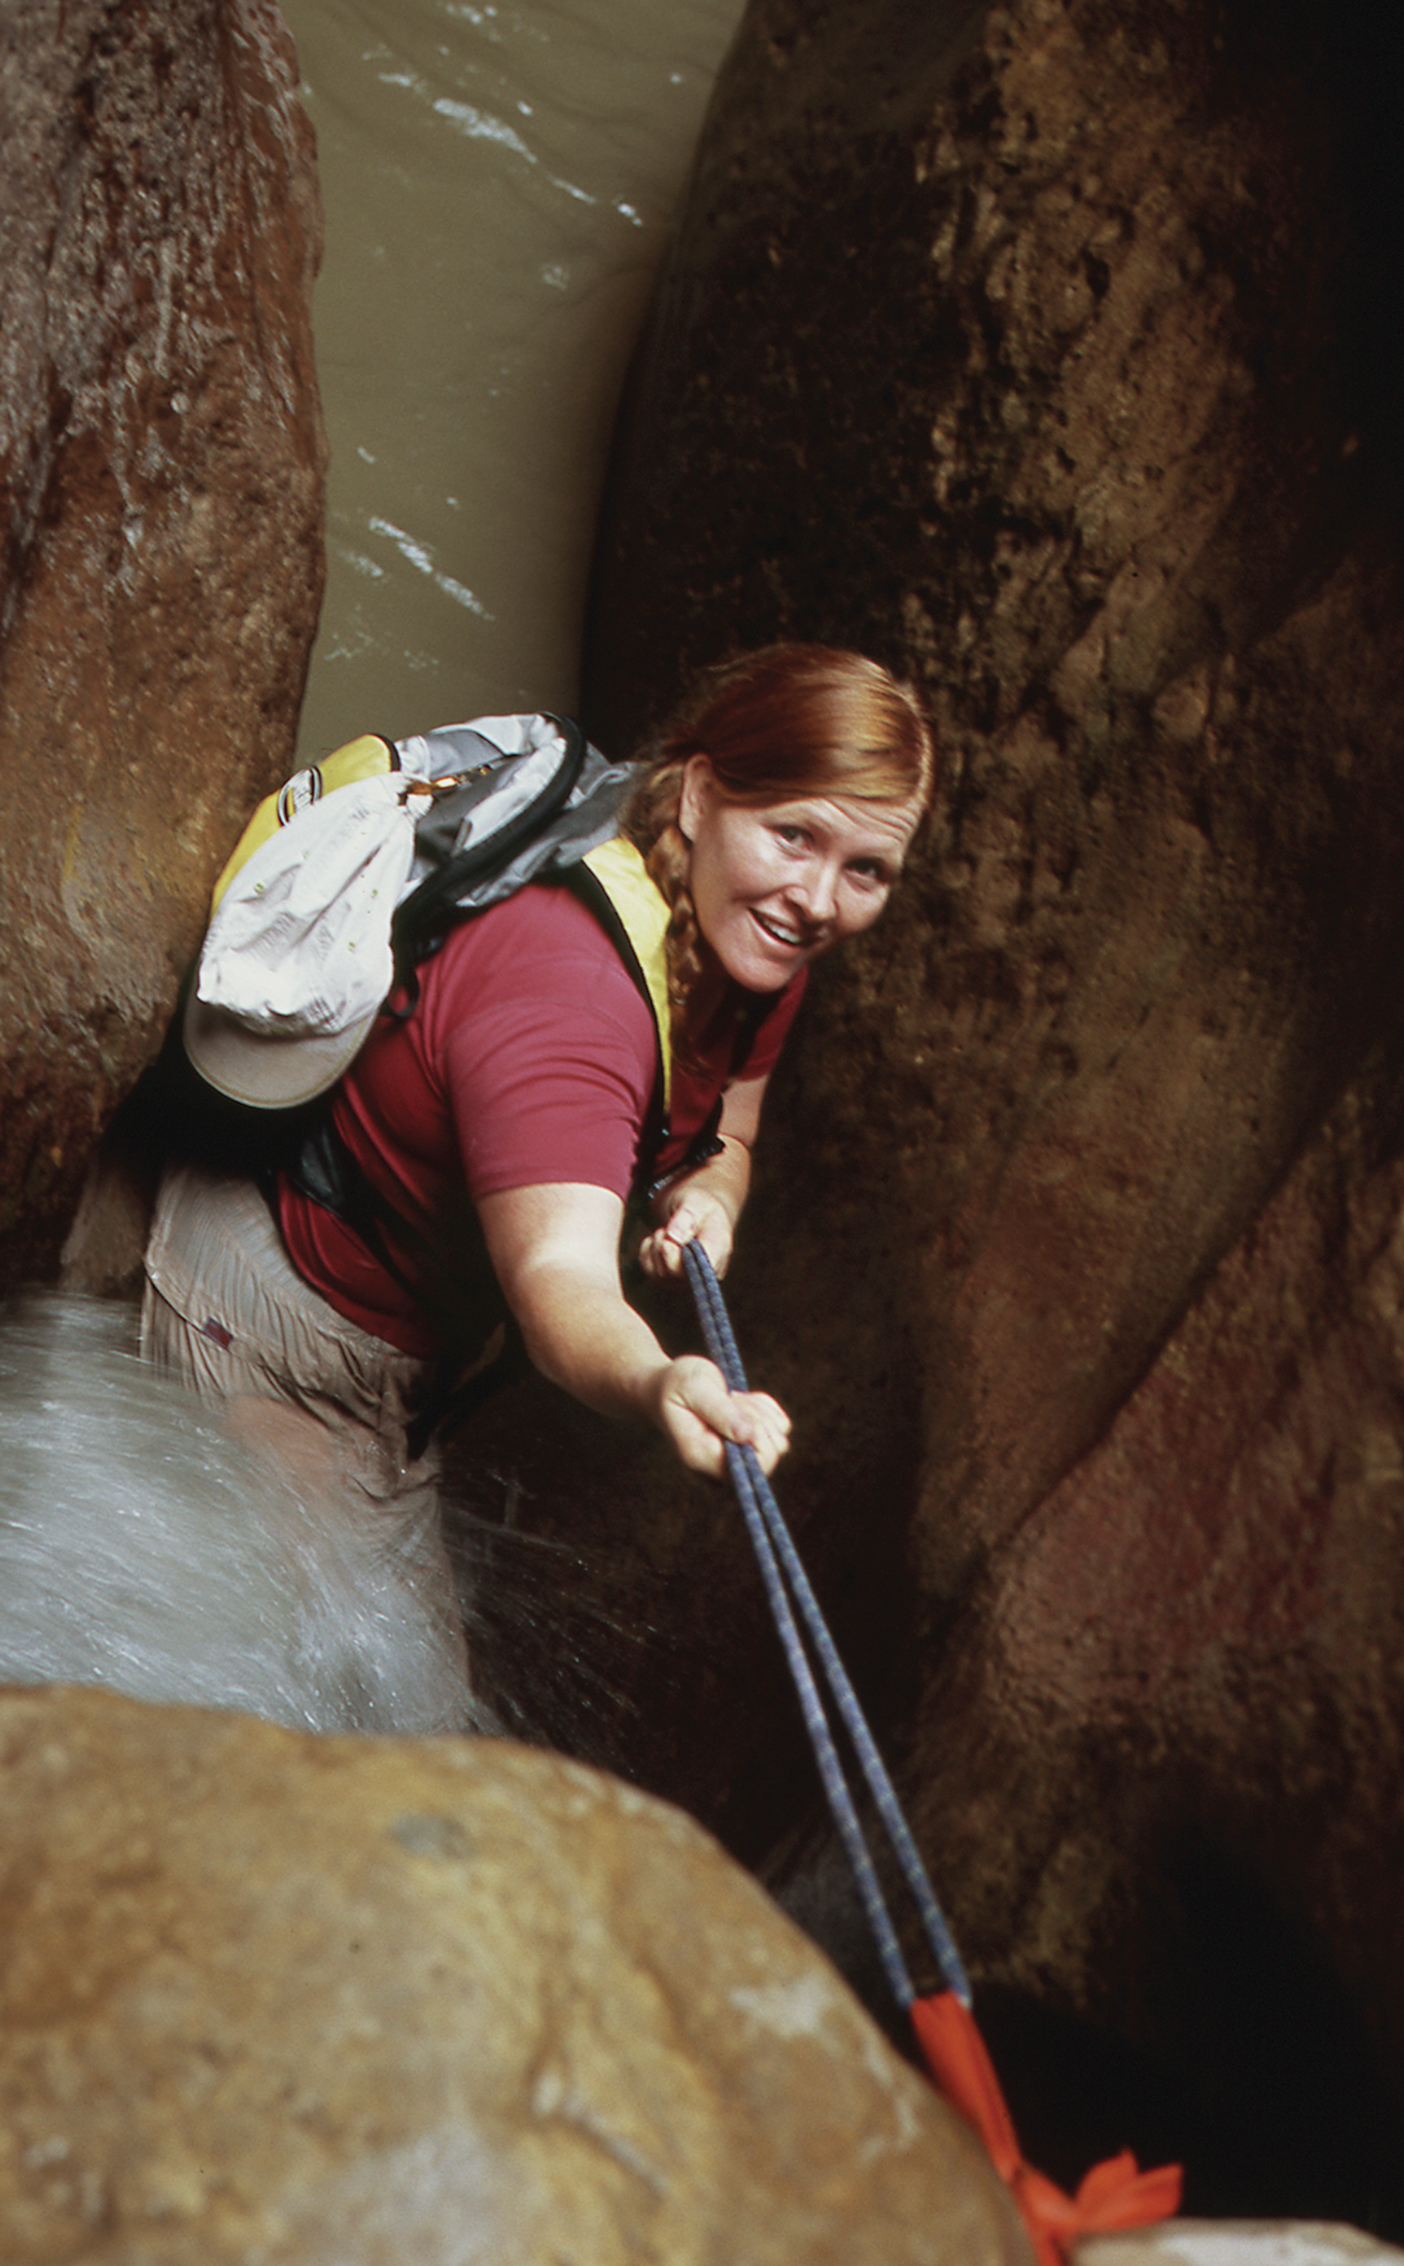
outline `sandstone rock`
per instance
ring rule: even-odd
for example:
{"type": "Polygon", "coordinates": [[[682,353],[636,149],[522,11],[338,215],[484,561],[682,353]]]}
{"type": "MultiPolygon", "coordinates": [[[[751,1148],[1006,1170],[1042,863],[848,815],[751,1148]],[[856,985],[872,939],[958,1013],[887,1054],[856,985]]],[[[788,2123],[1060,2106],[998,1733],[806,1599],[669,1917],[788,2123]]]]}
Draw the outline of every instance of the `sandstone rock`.
{"type": "Polygon", "coordinates": [[[1076,2247],[1077,2266],[1373,2266],[1389,2266],[1401,2256],[1399,2250],[1348,2226],[1299,2222],[1256,2223],[1248,2220],[1223,2223],[1182,2219],[1114,2235],[1088,2238],[1076,2247]]]}
{"type": "MultiPolygon", "coordinates": [[[[1400,861],[1404,838],[1398,435],[1388,376],[1398,365],[1400,199],[1389,161],[1400,24],[1358,4],[1333,17],[1196,0],[1021,0],[993,8],[753,0],[722,78],[626,407],[593,600],[590,727],[622,747],[700,661],[783,634],[854,643],[909,670],[932,703],[950,765],[932,842],[880,930],[822,977],[776,1088],[734,1297],[753,1376],[790,1400],[799,1426],[783,1489],[849,1651],[895,1735],[935,1869],[981,1974],[1175,2066],[1201,2161],[1244,2176],[1235,2209],[1380,2210],[1403,2232],[1404,1978],[1396,1919],[1404,1561],[1395,1545],[1404,1426],[1393,1252],[1401,1146],[1400,861]],[[1324,2062],[1263,2013],[1304,2004],[1324,2062]]],[[[648,1732],[650,1770],[754,1853],[787,1790],[788,1750],[757,1665],[744,1551],[648,1475],[650,1576],[704,1633],[708,1708],[648,1732]]],[[[535,1468],[543,1525],[629,1544],[597,1492],[575,1513],[535,1468]]]]}
{"type": "Polygon", "coordinates": [[[100,0],[17,0],[0,30],[6,128],[0,160],[0,470],[7,538],[0,578],[0,771],[7,814],[0,845],[0,942],[9,972],[0,999],[4,1153],[0,1168],[0,1280],[38,1272],[50,1264],[98,1134],[156,1046],[222,856],[244,810],[287,766],[322,586],[321,511],[324,446],[312,358],[308,299],[321,236],[311,132],[296,100],[292,45],[271,0],[170,0],[116,12],[100,0]]]}
{"type": "Polygon", "coordinates": [[[1010,2202],[971,2136],[877,2035],[830,1969],[684,1817],[586,1769],[499,1743],[314,1740],[241,1719],[58,1690],[0,1699],[0,1795],[7,1950],[0,2021],[0,2231],[12,2266],[78,2257],[94,2266],[402,2266],[665,2260],[962,2261],[1022,2266],[1030,2254],[1010,2202]]]}
{"type": "MultiPolygon", "coordinates": [[[[1352,1090],[1214,1278],[1096,1448],[1042,1502],[972,1594],[912,1732],[926,1759],[910,1782],[919,1834],[963,1888],[963,1935],[984,1978],[1028,2005],[1044,1997],[1049,1970],[1101,2039],[1131,2041],[1145,2057],[1134,2074],[1175,2096],[1169,2147],[1186,2153],[1194,2194],[1216,2209],[1332,2210],[1401,2231],[1400,2060],[1404,2004],[1393,1885],[1404,1857],[1404,1656],[1400,1644],[1404,1490],[1399,1414],[1404,1391],[1404,1165],[1361,1086],[1352,1090]]],[[[1093,2056],[1087,2082],[1099,2118],[1129,2091],[1125,2066],[1093,2056]]],[[[1047,2106],[1030,2103],[1029,2144],[1046,2129],[1047,2106]]],[[[1139,2112],[1124,2134],[1146,2146],[1139,2112]]]]}
{"type": "MultiPolygon", "coordinates": [[[[1399,689],[1404,661],[1395,547],[1378,520],[1396,474],[1375,365],[1367,251],[1398,231],[1397,211],[1365,208],[1356,155],[1369,46],[1347,59],[1267,40],[1254,9],[1231,39],[1212,9],[1035,4],[993,11],[972,47],[970,11],[938,8],[919,43],[902,6],[849,12],[779,0],[752,8],[718,92],[689,208],[642,355],[597,586],[593,720],[620,740],[672,690],[680,629],[683,664],[780,632],[854,639],[913,668],[940,719],[951,769],[936,849],[866,951],[826,971],[774,1134],[789,1246],[771,1305],[794,1312],[793,1279],[843,1281],[845,1336],[896,1396],[911,1328],[926,1375],[928,1581],[944,1592],[1092,1440],[1378,1036],[1398,1044],[1399,689]]],[[[832,1357],[823,1320],[794,1366],[798,1378],[832,1357]]]]}

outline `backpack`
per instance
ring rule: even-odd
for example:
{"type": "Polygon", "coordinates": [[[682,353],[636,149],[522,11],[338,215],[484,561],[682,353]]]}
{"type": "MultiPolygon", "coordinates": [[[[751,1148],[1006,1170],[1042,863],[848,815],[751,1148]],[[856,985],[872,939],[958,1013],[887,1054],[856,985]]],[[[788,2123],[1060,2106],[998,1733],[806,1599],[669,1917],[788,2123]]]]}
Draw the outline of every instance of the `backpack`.
{"type": "MultiPolygon", "coordinates": [[[[464,915],[512,895],[529,881],[574,869],[613,837],[632,776],[629,767],[609,764],[570,720],[539,714],[481,718],[398,741],[367,735],[295,774],[257,807],[214,887],[210,920],[180,1021],[185,1052],[207,1088],[254,1111],[298,1110],[328,1091],[354,1059],[391,992],[413,975],[464,915]]],[[[630,965],[657,1015],[657,997],[630,965]]]]}

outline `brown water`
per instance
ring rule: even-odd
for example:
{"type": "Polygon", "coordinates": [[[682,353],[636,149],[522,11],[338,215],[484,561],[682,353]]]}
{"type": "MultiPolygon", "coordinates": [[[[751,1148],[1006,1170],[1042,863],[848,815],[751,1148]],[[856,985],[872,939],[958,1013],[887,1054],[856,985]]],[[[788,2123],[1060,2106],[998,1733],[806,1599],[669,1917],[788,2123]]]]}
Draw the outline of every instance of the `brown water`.
{"type": "Polygon", "coordinates": [[[620,382],[716,69],[741,11],[741,0],[524,0],[520,6],[453,0],[284,0],[318,141],[328,243],[314,310],[319,369],[331,445],[327,597],[301,726],[305,757],[369,729],[396,736],[486,711],[574,707],[585,577],[602,473],[620,382]]]}

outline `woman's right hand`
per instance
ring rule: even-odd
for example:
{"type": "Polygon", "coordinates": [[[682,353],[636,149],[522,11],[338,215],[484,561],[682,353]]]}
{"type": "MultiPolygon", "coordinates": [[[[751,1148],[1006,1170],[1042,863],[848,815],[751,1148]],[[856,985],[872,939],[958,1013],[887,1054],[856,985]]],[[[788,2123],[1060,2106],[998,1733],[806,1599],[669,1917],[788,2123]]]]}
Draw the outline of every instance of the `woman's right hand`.
{"type": "Polygon", "coordinates": [[[590,1184],[551,1184],[495,1193],[480,1200],[479,1212],[499,1284],[522,1330],[528,1353],[539,1371],[603,1414],[656,1423],[687,1466],[714,1477],[724,1476],[726,1440],[753,1446],[765,1471],[773,1469],[789,1442],[790,1419],[766,1393],[732,1394],[716,1365],[696,1354],[670,1359],[643,1318],[624,1301],[616,1256],[624,1207],[619,1196],[590,1184]]]}
{"type": "Polygon", "coordinates": [[[791,1422],[786,1412],[770,1395],[758,1392],[732,1393],[718,1367],[699,1355],[685,1355],[669,1361],[658,1376],[656,1420],[686,1465],[711,1477],[725,1477],[725,1441],[752,1446],[766,1475],[772,1472],[790,1443],[791,1422]]]}

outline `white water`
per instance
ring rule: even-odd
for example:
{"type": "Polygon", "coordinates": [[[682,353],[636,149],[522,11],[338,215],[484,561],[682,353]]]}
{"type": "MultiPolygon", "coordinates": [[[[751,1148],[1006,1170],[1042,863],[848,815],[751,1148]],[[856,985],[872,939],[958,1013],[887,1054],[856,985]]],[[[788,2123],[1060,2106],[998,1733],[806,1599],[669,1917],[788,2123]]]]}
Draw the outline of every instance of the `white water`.
{"type": "Polygon", "coordinates": [[[0,1313],[0,1683],[72,1682],[107,1686],[140,1698],[236,1708],[305,1729],[419,1733],[474,1726],[473,1708],[462,1675],[421,1595],[412,1541],[320,1521],[223,1436],[215,1417],[139,1362],[131,1314],[109,1302],[36,1294],[0,1313]]]}

